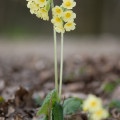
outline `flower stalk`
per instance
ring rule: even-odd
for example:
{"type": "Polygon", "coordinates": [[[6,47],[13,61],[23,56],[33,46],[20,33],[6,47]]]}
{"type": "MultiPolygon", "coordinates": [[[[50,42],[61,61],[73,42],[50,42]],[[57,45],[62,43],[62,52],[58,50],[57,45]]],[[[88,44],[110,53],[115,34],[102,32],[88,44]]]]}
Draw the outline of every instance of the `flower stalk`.
{"type": "Polygon", "coordinates": [[[64,35],[65,34],[61,33],[61,56],[60,69],[60,80],[59,93],[59,101],[61,101],[61,98],[62,88],[63,74],[63,53],[64,39],[64,35]]]}
{"type": "Polygon", "coordinates": [[[54,62],[55,66],[54,64],[55,68],[55,88],[57,91],[58,94],[58,76],[57,63],[57,43],[56,36],[56,32],[54,28],[54,25],[53,27],[54,31],[53,29],[54,33],[54,58],[55,56],[54,60],[55,58],[55,64],[54,62]]]}
{"type": "MultiPolygon", "coordinates": [[[[57,63],[57,37],[55,29],[55,26],[53,24],[53,28],[54,38],[54,62],[55,60],[54,66],[55,70],[54,68],[55,72],[55,88],[57,92],[57,97],[58,95],[58,72],[57,68],[58,70],[57,63]]],[[[55,7],[54,6],[53,0],[51,0],[51,8],[55,7]]]]}
{"type": "Polygon", "coordinates": [[[76,2],[73,0],[62,0],[62,4],[60,6],[56,5],[54,7],[54,0],[25,0],[29,3],[27,3],[27,7],[30,9],[30,13],[35,15],[39,18],[44,19],[42,20],[48,21],[50,20],[49,15],[50,7],[52,10],[52,17],[51,22],[53,25],[54,42],[54,59],[55,79],[55,88],[57,92],[56,91],[57,101],[61,101],[62,86],[63,76],[63,39],[64,33],[67,32],[71,31],[75,29],[76,25],[74,21],[75,17],[76,19],[76,14],[71,10],[76,6],[76,2]],[[58,68],[57,61],[57,33],[60,33],[61,35],[61,53],[60,70],[60,82],[58,87],[58,71],[57,66],[58,68]]]}

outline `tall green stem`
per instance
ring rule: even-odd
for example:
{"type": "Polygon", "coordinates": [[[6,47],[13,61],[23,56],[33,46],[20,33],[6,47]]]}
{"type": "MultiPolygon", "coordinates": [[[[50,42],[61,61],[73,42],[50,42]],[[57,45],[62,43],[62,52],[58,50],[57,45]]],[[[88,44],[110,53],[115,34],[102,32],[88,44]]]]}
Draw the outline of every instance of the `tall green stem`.
{"type": "Polygon", "coordinates": [[[55,56],[54,54],[55,58],[55,88],[57,91],[58,94],[58,79],[57,66],[57,46],[56,33],[55,28],[54,30],[54,50],[55,54],[54,52],[55,56]]]}
{"type": "Polygon", "coordinates": [[[61,35],[61,57],[60,70],[60,80],[59,93],[59,99],[61,102],[61,98],[62,88],[63,74],[63,50],[64,38],[63,39],[64,34],[62,32],[61,35]]]}
{"type": "MultiPolygon", "coordinates": [[[[53,26],[54,40],[54,58],[55,64],[54,62],[55,66],[54,64],[55,68],[55,88],[57,91],[57,97],[58,95],[58,78],[57,65],[57,45],[56,32],[54,26],[53,26]]],[[[52,2],[51,6],[53,9],[54,5],[53,0],[51,0],[51,4],[52,2]]]]}

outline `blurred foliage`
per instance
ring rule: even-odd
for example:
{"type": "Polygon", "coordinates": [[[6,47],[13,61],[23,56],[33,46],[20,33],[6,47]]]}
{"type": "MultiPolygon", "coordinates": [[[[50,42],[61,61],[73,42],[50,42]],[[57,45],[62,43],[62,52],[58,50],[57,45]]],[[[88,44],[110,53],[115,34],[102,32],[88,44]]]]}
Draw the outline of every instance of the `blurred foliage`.
{"type": "Polygon", "coordinates": [[[70,115],[75,113],[82,108],[82,106],[83,100],[78,98],[69,98],[65,100],[64,103],[63,107],[64,111],[64,115],[70,115]]]}
{"type": "Polygon", "coordinates": [[[104,91],[108,93],[112,93],[116,87],[116,84],[111,83],[107,83],[106,85],[105,83],[104,90],[104,91]]]}
{"type": "Polygon", "coordinates": [[[117,108],[120,112],[120,101],[116,100],[113,100],[108,106],[111,108],[117,108]]]}
{"type": "Polygon", "coordinates": [[[108,93],[112,93],[116,87],[120,84],[120,79],[117,79],[115,82],[107,83],[104,85],[104,91],[108,93]]]}
{"type": "Polygon", "coordinates": [[[39,106],[41,106],[43,102],[44,101],[42,101],[40,96],[37,96],[34,100],[36,105],[39,106]]]}
{"type": "Polygon", "coordinates": [[[1,95],[0,98],[0,103],[4,102],[4,99],[1,95]]]}
{"type": "Polygon", "coordinates": [[[86,71],[87,68],[84,66],[82,66],[79,71],[80,76],[81,75],[84,75],[86,71]]]}

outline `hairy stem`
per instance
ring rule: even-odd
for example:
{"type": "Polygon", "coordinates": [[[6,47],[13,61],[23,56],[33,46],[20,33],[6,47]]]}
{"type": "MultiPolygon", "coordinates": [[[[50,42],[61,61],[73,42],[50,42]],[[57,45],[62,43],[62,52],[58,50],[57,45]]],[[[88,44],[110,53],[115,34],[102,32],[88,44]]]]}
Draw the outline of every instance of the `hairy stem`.
{"type": "MultiPolygon", "coordinates": [[[[58,77],[57,64],[57,45],[56,32],[53,24],[53,28],[54,38],[54,58],[55,64],[54,62],[55,70],[55,88],[57,91],[57,97],[58,95],[58,77]]],[[[53,9],[54,5],[53,0],[50,1],[52,1],[51,6],[53,9]]]]}
{"type": "Polygon", "coordinates": [[[62,32],[61,35],[61,57],[60,70],[60,80],[59,93],[59,99],[61,102],[61,98],[62,88],[63,74],[63,47],[64,37],[63,39],[64,34],[62,32]]]}
{"type": "Polygon", "coordinates": [[[54,52],[55,56],[54,54],[55,58],[55,87],[58,93],[58,78],[57,65],[57,46],[56,33],[55,28],[54,30],[54,50],[55,54],[54,52]]]}

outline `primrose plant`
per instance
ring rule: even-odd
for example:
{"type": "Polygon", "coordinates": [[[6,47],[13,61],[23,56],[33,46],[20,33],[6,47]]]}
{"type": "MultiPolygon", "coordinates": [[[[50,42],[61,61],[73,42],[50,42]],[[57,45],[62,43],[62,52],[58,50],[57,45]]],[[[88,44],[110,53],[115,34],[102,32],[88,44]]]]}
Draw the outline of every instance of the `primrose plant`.
{"type": "MultiPolygon", "coordinates": [[[[71,98],[67,99],[63,102],[61,99],[62,88],[63,64],[63,44],[64,34],[66,31],[70,31],[75,29],[76,24],[74,22],[75,17],[76,19],[76,14],[72,11],[73,7],[77,6],[76,5],[76,2],[73,0],[63,0],[61,5],[59,7],[58,5],[54,6],[54,1],[52,0],[27,0],[27,6],[30,10],[31,15],[32,14],[35,14],[37,17],[47,21],[50,19],[49,16],[49,11],[53,12],[52,13],[52,17],[51,22],[53,25],[54,40],[55,62],[55,88],[53,91],[49,92],[44,101],[40,109],[39,111],[38,109],[37,115],[44,115],[43,119],[41,120],[62,120],[64,119],[64,115],[70,115],[78,111],[78,110],[82,110],[82,106],[84,110],[87,109],[87,110],[89,109],[85,107],[87,106],[90,106],[91,102],[90,103],[88,98],[87,102],[82,102],[84,101],[78,98],[71,98]],[[56,33],[60,33],[61,35],[61,53],[60,72],[60,81],[58,85],[58,81],[57,62],[57,39],[56,33]]],[[[96,115],[101,114],[103,117],[100,118],[105,118],[107,113],[104,116],[105,110],[101,108],[99,113],[98,114],[94,114],[93,118],[96,115]]],[[[94,106],[94,102],[92,107],[91,105],[91,110],[94,106]]]]}
{"type": "Polygon", "coordinates": [[[99,120],[106,119],[108,116],[109,115],[107,110],[103,107],[102,102],[103,101],[99,98],[97,98],[97,97],[93,95],[89,95],[87,99],[83,102],[83,111],[90,113],[89,114],[89,119],[92,120],[99,120]]]}
{"type": "Polygon", "coordinates": [[[27,6],[30,10],[31,15],[32,14],[35,14],[37,17],[42,19],[46,21],[50,20],[49,19],[49,12],[51,7],[52,11],[51,9],[52,13],[52,17],[51,22],[53,24],[54,34],[54,40],[55,56],[55,88],[57,93],[57,97],[60,101],[61,98],[62,84],[63,63],[63,38],[65,31],[70,31],[75,29],[76,24],[74,22],[75,17],[76,19],[76,14],[72,11],[73,7],[74,7],[76,6],[76,2],[73,0],[63,0],[62,4],[59,7],[58,5],[54,6],[54,1],[52,0],[27,0],[28,2],[27,6]],[[58,94],[58,83],[57,66],[57,47],[56,32],[61,34],[61,59],[60,76],[60,82],[59,93],[59,97],[58,94]]]}
{"type": "MultiPolygon", "coordinates": [[[[63,0],[62,4],[59,7],[58,5],[54,6],[54,1],[52,0],[27,0],[28,2],[27,6],[30,10],[30,11],[31,14],[35,14],[37,17],[47,21],[49,20],[49,15],[50,7],[52,10],[52,17],[51,21],[53,25],[54,33],[54,39],[55,57],[55,90],[50,93],[51,94],[47,97],[51,97],[49,96],[53,97],[48,99],[55,99],[56,102],[60,102],[61,101],[62,85],[63,66],[63,38],[65,31],[70,31],[75,29],[75,25],[74,20],[76,18],[76,14],[72,11],[72,8],[76,6],[76,2],[73,0],[63,0]],[[57,64],[57,47],[56,32],[61,34],[61,57],[60,74],[60,79],[59,92],[58,89],[58,81],[57,64]]],[[[39,114],[41,114],[42,108],[41,109],[38,113],[39,114]]],[[[48,103],[47,107],[48,107],[50,103],[48,103]]],[[[46,112],[47,116],[49,114],[46,112]]],[[[47,109],[45,110],[47,111],[47,109]]],[[[52,102],[53,104],[53,101],[52,102]]]]}

